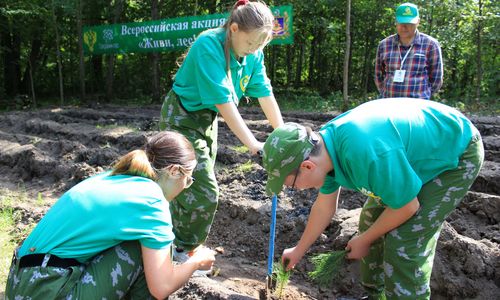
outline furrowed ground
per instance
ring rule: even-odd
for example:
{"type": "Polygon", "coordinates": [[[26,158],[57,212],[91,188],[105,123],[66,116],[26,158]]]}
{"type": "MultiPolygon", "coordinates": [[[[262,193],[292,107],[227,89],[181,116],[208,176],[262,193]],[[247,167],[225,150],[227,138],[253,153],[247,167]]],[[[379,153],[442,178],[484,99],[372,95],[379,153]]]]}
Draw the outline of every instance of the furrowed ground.
{"type": "MultiPolygon", "coordinates": [[[[2,250],[0,264],[0,294],[5,289],[4,283],[12,249],[31,229],[55,200],[67,189],[89,176],[109,168],[113,161],[121,155],[144,144],[146,138],[156,132],[160,106],[132,107],[105,106],[94,109],[82,108],[47,109],[34,111],[0,113],[0,218],[2,250]]],[[[217,162],[217,175],[221,192],[218,211],[207,244],[212,247],[223,247],[224,253],[217,256],[216,274],[209,278],[194,278],[170,299],[258,299],[263,297],[267,266],[267,254],[271,203],[264,191],[266,173],[228,129],[223,120],[219,120],[219,146],[217,162]]],[[[449,217],[444,225],[438,246],[431,286],[434,299],[493,299],[500,294],[500,116],[488,117],[470,117],[481,132],[486,149],[486,160],[479,177],[462,203],[449,217]]],[[[312,270],[312,264],[305,258],[294,271],[284,299],[358,299],[363,296],[356,263],[349,263],[339,271],[341,275],[331,289],[320,289],[308,279],[307,272],[312,270]]],[[[275,261],[279,259],[282,250],[295,244],[304,228],[316,191],[309,190],[295,193],[287,192],[280,193],[277,221],[275,261]]],[[[343,248],[356,229],[360,209],[365,197],[357,192],[344,190],[339,211],[319,241],[315,243],[308,255],[343,248]]],[[[249,127],[259,140],[263,141],[271,131],[260,110],[246,108],[241,111],[249,127]]],[[[285,112],[283,119],[308,125],[316,130],[336,114],[285,112]]]]}

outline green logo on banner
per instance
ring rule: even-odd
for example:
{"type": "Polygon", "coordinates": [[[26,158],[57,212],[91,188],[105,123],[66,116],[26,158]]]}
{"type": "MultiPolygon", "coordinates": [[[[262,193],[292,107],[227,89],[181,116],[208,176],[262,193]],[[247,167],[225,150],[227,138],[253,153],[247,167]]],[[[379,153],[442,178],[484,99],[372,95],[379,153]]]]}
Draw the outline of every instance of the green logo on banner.
{"type": "MultiPolygon", "coordinates": [[[[211,14],[213,15],[196,16],[141,22],[84,27],[83,34],[84,54],[89,55],[107,54],[116,53],[147,52],[158,52],[179,50],[188,47],[192,44],[199,33],[207,29],[212,28],[219,27],[225,23],[228,14],[211,14]]],[[[271,44],[293,44],[292,6],[279,6],[271,8],[275,17],[273,29],[273,39],[271,44]]]]}

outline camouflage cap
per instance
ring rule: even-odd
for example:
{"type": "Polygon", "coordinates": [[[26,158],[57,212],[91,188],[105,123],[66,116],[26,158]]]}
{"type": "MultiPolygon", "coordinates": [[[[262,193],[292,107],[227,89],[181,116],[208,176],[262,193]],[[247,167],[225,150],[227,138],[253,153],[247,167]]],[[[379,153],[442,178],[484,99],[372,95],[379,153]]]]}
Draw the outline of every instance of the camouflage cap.
{"type": "Polygon", "coordinates": [[[277,194],[281,191],[286,178],[291,172],[299,167],[302,162],[308,158],[314,144],[305,127],[299,124],[289,122],[274,130],[268,137],[263,148],[263,165],[267,172],[268,176],[266,187],[266,191],[268,195],[277,194]]]}

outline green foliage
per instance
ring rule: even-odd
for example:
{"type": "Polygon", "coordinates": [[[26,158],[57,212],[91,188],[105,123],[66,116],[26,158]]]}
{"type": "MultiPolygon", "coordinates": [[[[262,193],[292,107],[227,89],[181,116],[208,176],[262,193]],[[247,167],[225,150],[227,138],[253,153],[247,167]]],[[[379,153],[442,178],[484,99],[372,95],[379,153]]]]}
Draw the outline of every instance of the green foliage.
{"type": "Polygon", "coordinates": [[[0,189],[0,287],[5,287],[13,252],[19,243],[28,236],[28,235],[36,225],[36,223],[24,224],[25,220],[23,222],[23,214],[21,211],[23,205],[30,207],[39,207],[46,204],[42,198],[41,193],[37,194],[36,200],[33,200],[26,191],[23,186],[19,186],[17,191],[13,191],[5,189],[0,189]]]}
{"type": "Polygon", "coordinates": [[[248,160],[247,162],[238,166],[237,169],[239,171],[245,173],[249,172],[253,170],[253,164],[252,160],[248,160]]]}
{"type": "Polygon", "coordinates": [[[334,251],[326,253],[317,254],[310,259],[314,266],[314,270],[308,273],[311,279],[321,286],[323,287],[327,287],[331,285],[334,279],[338,277],[340,268],[344,265],[346,258],[347,250],[343,250],[339,251],[334,251]]]}
{"type": "Polygon", "coordinates": [[[244,153],[248,153],[249,151],[248,147],[244,145],[240,145],[242,146],[230,146],[231,149],[237,152],[242,154],[244,153]]]}
{"type": "Polygon", "coordinates": [[[37,199],[36,204],[39,206],[43,205],[44,201],[43,198],[42,193],[39,192],[37,195],[37,199]]]}
{"type": "Polygon", "coordinates": [[[273,273],[273,278],[276,283],[275,292],[274,294],[279,298],[277,299],[282,299],[284,295],[284,292],[288,284],[292,271],[290,270],[286,270],[288,263],[288,259],[284,264],[282,260],[279,262],[274,264],[273,273]]]}
{"type": "Polygon", "coordinates": [[[324,97],[317,92],[306,89],[281,89],[277,88],[274,92],[281,109],[285,111],[291,111],[295,110],[299,111],[318,112],[337,111],[342,102],[342,95],[339,93],[333,93],[324,97]]]}
{"type": "Polygon", "coordinates": [[[0,286],[5,287],[10,265],[12,254],[14,250],[16,245],[13,241],[9,233],[15,226],[13,214],[13,209],[0,209],[0,273],[0,286]]]}
{"type": "MultiPolygon", "coordinates": [[[[68,100],[79,96],[80,86],[77,15],[81,3],[83,24],[88,26],[115,23],[125,23],[151,20],[151,2],[146,1],[62,0],[4,0],[0,8],[0,55],[0,111],[5,110],[4,102],[12,109],[33,108],[22,105],[11,105],[17,93],[31,98],[31,87],[29,83],[29,65],[33,65],[34,88],[38,105],[48,99],[49,104],[58,104],[59,83],[55,44],[55,27],[59,32],[66,104],[84,105],[89,104],[129,101],[138,105],[161,104],[152,102],[152,65],[151,54],[133,53],[84,57],[86,98],[85,102],[68,100]],[[54,5],[55,20],[52,15],[52,5],[54,5]],[[13,94],[14,85],[18,90],[13,94]]],[[[329,0],[306,1],[289,0],[285,1],[267,1],[269,5],[294,5],[294,44],[285,46],[268,46],[264,48],[266,69],[282,109],[325,112],[339,109],[342,105],[343,62],[345,45],[345,2],[329,0]]],[[[436,38],[441,44],[444,63],[444,84],[437,99],[463,103],[466,109],[485,106],[498,100],[500,60],[498,53],[499,32],[498,27],[499,6],[493,0],[483,0],[481,10],[478,1],[444,0],[440,1],[416,1],[422,15],[419,30],[436,38]],[[477,57],[480,50],[480,61],[477,57]]],[[[400,1],[361,0],[352,2],[351,51],[349,66],[349,107],[353,107],[378,95],[373,78],[377,43],[395,32],[394,11],[400,1]]],[[[173,1],[160,1],[158,12],[160,19],[225,12],[235,1],[173,1]]],[[[177,69],[176,60],[184,51],[159,53],[160,94],[166,94],[172,85],[172,77],[177,69]]]]}
{"type": "Polygon", "coordinates": [[[3,190],[0,191],[4,194],[0,197],[0,286],[4,287],[5,285],[9,270],[12,254],[16,246],[16,240],[12,233],[16,225],[15,219],[15,212],[13,206],[16,200],[3,190]]]}

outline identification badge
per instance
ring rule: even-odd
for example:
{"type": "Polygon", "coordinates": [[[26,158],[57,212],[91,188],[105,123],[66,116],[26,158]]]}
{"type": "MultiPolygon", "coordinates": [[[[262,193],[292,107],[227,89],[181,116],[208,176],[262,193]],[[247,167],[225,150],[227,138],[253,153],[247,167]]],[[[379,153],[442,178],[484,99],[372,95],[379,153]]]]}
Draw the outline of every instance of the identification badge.
{"type": "Polygon", "coordinates": [[[405,74],[406,70],[396,70],[395,72],[393,81],[399,83],[404,82],[405,74]]]}

